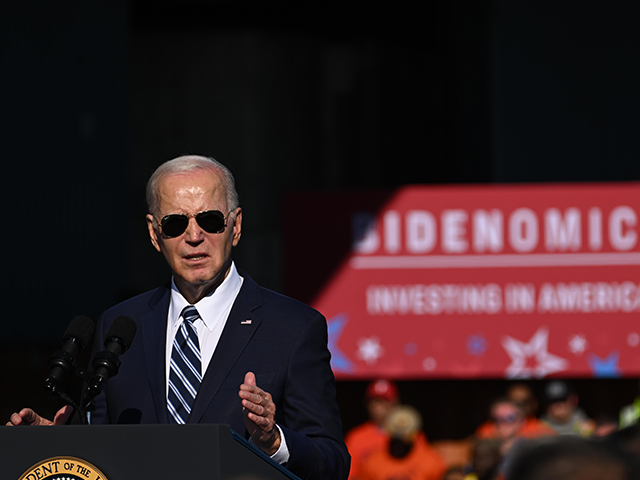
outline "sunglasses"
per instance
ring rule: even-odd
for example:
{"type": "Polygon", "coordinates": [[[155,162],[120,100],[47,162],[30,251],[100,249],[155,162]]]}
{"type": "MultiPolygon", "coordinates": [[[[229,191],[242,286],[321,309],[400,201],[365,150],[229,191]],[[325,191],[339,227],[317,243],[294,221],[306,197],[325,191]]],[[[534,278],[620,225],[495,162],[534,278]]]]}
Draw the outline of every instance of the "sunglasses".
{"type": "Polygon", "coordinates": [[[519,418],[518,414],[512,413],[514,414],[510,414],[500,417],[494,417],[493,419],[496,424],[504,423],[509,424],[516,422],[519,418]]]}
{"type": "Polygon", "coordinates": [[[169,237],[177,237],[184,233],[188,226],[190,218],[195,218],[198,225],[206,232],[214,234],[221,233],[225,230],[227,217],[221,212],[217,210],[210,210],[197,213],[185,214],[170,214],[163,217],[159,223],[161,227],[163,234],[169,237]]]}

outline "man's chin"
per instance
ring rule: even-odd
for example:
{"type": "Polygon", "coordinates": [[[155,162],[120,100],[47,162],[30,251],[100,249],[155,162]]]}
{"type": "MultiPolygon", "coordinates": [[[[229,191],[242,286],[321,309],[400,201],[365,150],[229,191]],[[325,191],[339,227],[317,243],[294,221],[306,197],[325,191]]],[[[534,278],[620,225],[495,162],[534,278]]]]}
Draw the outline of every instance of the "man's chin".
{"type": "Polygon", "coordinates": [[[186,277],[188,278],[181,277],[182,283],[189,286],[195,288],[200,288],[208,286],[216,283],[215,279],[206,277],[186,277]]]}
{"type": "Polygon", "coordinates": [[[199,275],[188,275],[182,276],[176,275],[177,279],[177,283],[181,283],[188,288],[193,288],[200,289],[204,287],[211,287],[215,288],[223,281],[226,276],[227,275],[219,273],[215,275],[207,274],[204,273],[199,275]]]}

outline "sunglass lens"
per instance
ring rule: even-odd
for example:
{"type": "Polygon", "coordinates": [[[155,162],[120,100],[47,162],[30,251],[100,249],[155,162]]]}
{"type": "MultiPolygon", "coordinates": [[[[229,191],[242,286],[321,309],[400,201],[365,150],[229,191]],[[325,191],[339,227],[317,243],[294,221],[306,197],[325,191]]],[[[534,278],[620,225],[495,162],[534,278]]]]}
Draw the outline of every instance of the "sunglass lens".
{"type": "Polygon", "coordinates": [[[224,230],[225,225],[225,221],[223,213],[219,211],[211,210],[213,211],[209,211],[203,212],[197,215],[196,219],[200,227],[209,233],[218,233],[224,230]]]}
{"type": "Polygon", "coordinates": [[[504,416],[495,418],[495,422],[498,423],[505,423],[510,424],[514,422],[519,418],[516,414],[509,414],[504,416]]]}
{"type": "Polygon", "coordinates": [[[176,237],[182,234],[186,229],[188,225],[188,218],[184,215],[167,215],[162,219],[161,224],[162,230],[164,234],[170,237],[176,237]]]}

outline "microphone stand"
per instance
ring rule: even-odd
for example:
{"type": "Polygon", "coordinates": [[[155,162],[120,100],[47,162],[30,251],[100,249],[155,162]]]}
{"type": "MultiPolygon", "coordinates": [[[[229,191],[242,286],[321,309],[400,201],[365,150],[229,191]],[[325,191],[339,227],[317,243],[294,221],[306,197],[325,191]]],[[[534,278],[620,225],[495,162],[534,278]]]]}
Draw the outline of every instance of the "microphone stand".
{"type": "MultiPolygon", "coordinates": [[[[49,394],[62,400],[65,405],[71,406],[75,411],[70,415],[65,424],[69,425],[76,414],[80,412],[81,424],[84,425],[88,425],[87,414],[90,410],[89,407],[91,406],[92,400],[85,405],[84,402],[78,403],[69,395],[54,381],[48,379],[45,383],[45,391],[49,394]]],[[[88,383],[91,378],[90,372],[76,367],[74,374],[77,377],[88,383]]]]}

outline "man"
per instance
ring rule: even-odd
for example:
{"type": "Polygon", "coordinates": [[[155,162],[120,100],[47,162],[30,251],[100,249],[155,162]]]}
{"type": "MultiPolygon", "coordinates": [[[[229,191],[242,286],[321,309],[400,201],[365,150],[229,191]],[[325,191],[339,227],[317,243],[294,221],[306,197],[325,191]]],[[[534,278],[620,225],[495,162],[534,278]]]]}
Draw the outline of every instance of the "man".
{"type": "MultiPolygon", "coordinates": [[[[146,220],[151,241],[155,249],[163,254],[173,273],[171,283],[126,301],[105,312],[98,323],[94,350],[101,350],[105,334],[117,316],[126,315],[136,320],[138,332],[130,350],[123,355],[119,375],[110,379],[104,392],[97,399],[91,423],[228,423],[236,432],[243,433],[263,451],[305,480],[346,479],[349,471],[349,454],[342,440],[342,427],[335,397],[335,383],[330,367],[325,318],[310,307],[260,287],[246,274],[237,270],[231,258],[231,251],[241,238],[242,216],[232,175],[226,167],[212,159],[196,156],[183,156],[161,165],[152,176],[147,187],[148,214],[146,220]]],[[[51,423],[28,408],[12,415],[9,424],[61,424],[71,411],[65,406],[51,423]]]]}
{"type": "MultiPolygon", "coordinates": [[[[525,417],[518,435],[530,438],[547,435],[554,435],[555,431],[549,427],[535,416],[538,406],[538,402],[531,388],[527,384],[518,382],[513,384],[507,389],[506,398],[518,405],[523,412],[525,417]]],[[[493,420],[489,420],[476,429],[475,435],[480,439],[489,439],[498,437],[497,426],[493,420]]]]}
{"type": "Polygon", "coordinates": [[[360,469],[363,462],[367,457],[377,450],[384,448],[388,442],[388,435],[384,428],[385,422],[390,412],[400,402],[396,384],[386,379],[377,379],[368,384],[365,394],[365,406],[370,420],[351,429],[344,438],[351,456],[351,468],[348,480],[358,480],[360,469]]]}
{"type": "Polygon", "coordinates": [[[524,413],[519,406],[507,398],[503,398],[495,401],[491,407],[491,418],[496,426],[496,437],[500,442],[500,452],[503,456],[507,454],[513,446],[517,439],[522,438],[521,431],[525,421],[524,413]]]}
{"type": "Polygon", "coordinates": [[[560,380],[553,380],[546,384],[545,389],[545,397],[547,404],[545,415],[541,419],[560,435],[577,435],[585,437],[591,436],[595,428],[595,422],[589,418],[585,413],[578,405],[579,400],[578,396],[567,382],[560,380]]]}

